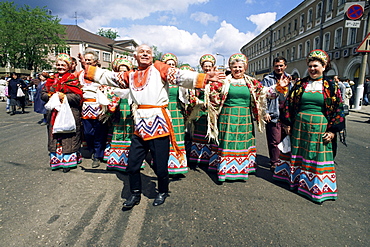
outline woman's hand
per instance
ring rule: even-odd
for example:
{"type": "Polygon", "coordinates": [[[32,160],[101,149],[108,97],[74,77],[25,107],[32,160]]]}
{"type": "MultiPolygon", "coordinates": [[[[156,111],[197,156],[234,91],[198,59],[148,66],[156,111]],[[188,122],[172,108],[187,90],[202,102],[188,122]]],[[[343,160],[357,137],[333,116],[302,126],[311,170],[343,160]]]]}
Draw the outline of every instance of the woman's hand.
{"type": "Polygon", "coordinates": [[[335,136],[336,135],[332,132],[325,132],[323,135],[323,140],[324,144],[326,144],[332,141],[335,136]]]}
{"type": "Polygon", "coordinates": [[[290,76],[285,76],[285,75],[284,73],[279,81],[279,85],[282,87],[284,87],[288,86],[291,80],[290,76]]]}
{"type": "Polygon", "coordinates": [[[65,95],[64,93],[60,92],[58,92],[59,99],[62,103],[63,102],[65,95]]]}
{"type": "Polygon", "coordinates": [[[271,121],[271,117],[269,113],[266,113],[264,117],[264,121],[268,123],[269,122],[271,121]]]}

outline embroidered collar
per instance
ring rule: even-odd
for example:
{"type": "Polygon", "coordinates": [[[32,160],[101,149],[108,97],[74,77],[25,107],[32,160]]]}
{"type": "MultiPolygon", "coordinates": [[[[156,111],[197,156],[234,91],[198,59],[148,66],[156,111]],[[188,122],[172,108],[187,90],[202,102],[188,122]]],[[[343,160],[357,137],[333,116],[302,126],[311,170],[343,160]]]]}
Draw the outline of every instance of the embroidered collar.
{"type": "Polygon", "coordinates": [[[323,76],[321,76],[319,77],[315,79],[314,79],[310,77],[309,80],[312,81],[321,81],[323,78],[323,76]]]}

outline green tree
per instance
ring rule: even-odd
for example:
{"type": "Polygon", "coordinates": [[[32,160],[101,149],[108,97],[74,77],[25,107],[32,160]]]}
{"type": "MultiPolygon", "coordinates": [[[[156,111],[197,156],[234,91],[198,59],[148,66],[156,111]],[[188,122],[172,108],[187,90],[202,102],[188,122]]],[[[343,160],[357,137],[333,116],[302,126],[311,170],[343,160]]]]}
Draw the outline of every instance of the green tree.
{"type": "Polygon", "coordinates": [[[106,29],[100,28],[97,33],[98,35],[114,40],[119,37],[121,36],[119,36],[117,31],[113,31],[112,29],[106,29]]]}
{"type": "Polygon", "coordinates": [[[153,61],[159,60],[160,61],[161,61],[163,54],[163,52],[160,52],[158,49],[158,47],[153,45],[152,47],[153,53],[153,61]]]}
{"type": "Polygon", "coordinates": [[[51,61],[48,60],[48,55],[56,50],[66,50],[67,47],[64,39],[65,35],[65,27],[59,23],[60,19],[49,14],[45,8],[37,7],[33,9],[26,5],[19,8],[12,2],[1,2],[0,7],[0,66],[4,67],[9,64],[11,68],[22,68],[37,71],[45,68],[49,68],[51,61]]]}

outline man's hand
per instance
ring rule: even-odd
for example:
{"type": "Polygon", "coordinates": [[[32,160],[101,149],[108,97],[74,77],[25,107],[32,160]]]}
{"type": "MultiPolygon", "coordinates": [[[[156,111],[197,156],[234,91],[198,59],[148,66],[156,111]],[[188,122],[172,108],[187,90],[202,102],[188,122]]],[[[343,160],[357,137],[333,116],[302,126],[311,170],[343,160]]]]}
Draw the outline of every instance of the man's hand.
{"type": "Polygon", "coordinates": [[[271,117],[269,113],[266,113],[265,117],[264,115],[264,121],[266,122],[270,122],[271,121],[271,117]]]}
{"type": "Polygon", "coordinates": [[[283,128],[285,132],[287,135],[291,135],[291,127],[289,126],[283,125],[283,128]]]}
{"type": "Polygon", "coordinates": [[[223,80],[227,77],[226,76],[223,72],[218,71],[215,66],[210,70],[212,71],[208,72],[207,73],[208,77],[208,81],[218,81],[223,80]]]}
{"type": "Polygon", "coordinates": [[[78,55],[78,57],[82,68],[85,69],[87,64],[86,63],[86,62],[84,58],[80,52],[78,55]]]}

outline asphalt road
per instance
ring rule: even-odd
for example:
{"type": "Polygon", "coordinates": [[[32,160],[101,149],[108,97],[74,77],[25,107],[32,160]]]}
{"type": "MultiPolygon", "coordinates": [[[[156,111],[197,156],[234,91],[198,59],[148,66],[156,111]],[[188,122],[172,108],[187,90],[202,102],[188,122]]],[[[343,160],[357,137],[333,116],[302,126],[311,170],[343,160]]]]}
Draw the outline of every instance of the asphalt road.
{"type": "Polygon", "coordinates": [[[370,124],[364,123],[370,116],[365,114],[352,112],[347,120],[348,147],[339,144],[337,160],[338,201],[328,201],[318,205],[293,192],[284,184],[272,181],[272,175],[267,166],[267,152],[264,134],[257,134],[258,169],[256,175],[251,175],[247,182],[227,182],[219,185],[214,174],[209,174],[200,168],[190,171],[182,178],[171,181],[170,187],[171,193],[165,204],[157,207],[151,206],[155,195],[155,177],[149,167],[145,168],[143,172],[144,195],[140,204],[129,211],[121,211],[122,199],[129,195],[128,188],[123,185],[128,183],[128,176],[122,173],[106,171],[104,167],[91,169],[91,160],[85,159],[79,167],[65,174],[60,171],[51,171],[48,162],[46,127],[37,124],[41,117],[30,108],[26,109],[29,113],[10,116],[5,113],[5,103],[0,101],[0,246],[258,246],[368,246],[370,242],[369,225],[369,132],[370,124]]]}

